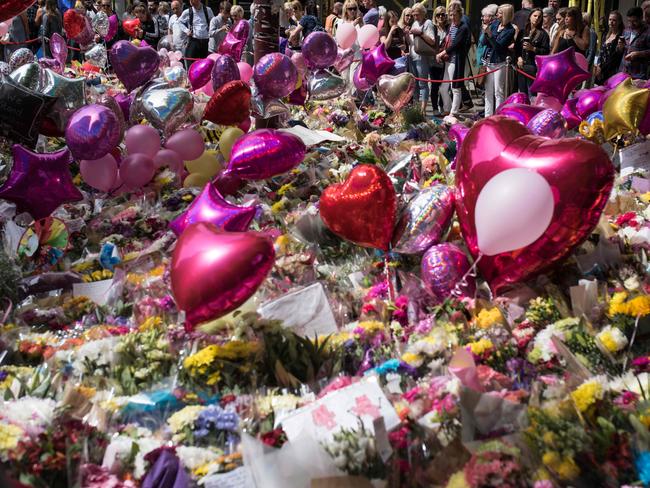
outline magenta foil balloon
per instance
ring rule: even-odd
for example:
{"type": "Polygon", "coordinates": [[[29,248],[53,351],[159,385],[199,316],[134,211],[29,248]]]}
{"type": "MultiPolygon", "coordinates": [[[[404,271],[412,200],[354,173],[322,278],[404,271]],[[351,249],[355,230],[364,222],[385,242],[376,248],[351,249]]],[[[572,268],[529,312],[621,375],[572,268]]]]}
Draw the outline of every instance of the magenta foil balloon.
{"type": "Polygon", "coordinates": [[[511,104],[502,106],[496,111],[497,115],[502,115],[516,120],[525,125],[537,114],[542,111],[544,107],[535,106],[520,104],[511,104]]]}
{"type": "Polygon", "coordinates": [[[236,62],[240,62],[244,47],[247,41],[250,27],[249,23],[245,20],[240,20],[237,24],[226,36],[219,47],[218,53],[231,56],[236,62]]]}
{"type": "Polygon", "coordinates": [[[114,38],[118,31],[119,20],[116,14],[112,14],[108,19],[109,25],[108,31],[105,37],[105,41],[109,42],[110,41],[114,38]]]}
{"type": "Polygon", "coordinates": [[[271,53],[264,56],[255,64],[254,69],[253,79],[261,95],[267,98],[282,98],[290,94],[296,87],[298,79],[298,72],[294,64],[289,57],[279,53],[271,53]]]}
{"type": "Polygon", "coordinates": [[[206,58],[194,62],[190,67],[188,71],[188,78],[193,90],[196,90],[206,85],[211,79],[213,68],[215,64],[215,60],[211,58],[206,58]]]}
{"type": "Polygon", "coordinates": [[[575,49],[572,47],[558,53],[549,55],[536,55],[535,60],[537,67],[537,75],[529,89],[533,92],[539,92],[557,98],[561,104],[565,102],[572,91],[581,83],[590,78],[590,73],[577,64],[575,49]]]}
{"type": "Polygon", "coordinates": [[[579,96],[576,105],[576,109],[579,116],[584,120],[591,114],[599,110],[601,101],[607,90],[605,87],[597,87],[587,90],[579,96]]]}
{"type": "Polygon", "coordinates": [[[519,104],[530,105],[531,103],[528,94],[521,92],[515,92],[506,98],[502,104],[497,107],[497,114],[499,109],[507,105],[512,104],[519,104]]]}
{"type": "Polygon", "coordinates": [[[335,40],[327,32],[320,31],[310,33],[304,40],[302,48],[302,54],[309,67],[313,69],[322,69],[327,68],[334,64],[336,60],[338,52],[338,48],[335,40]]]}
{"type": "Polygon", "coordinates": [[[172,256],[171,269],[171,288],[177,306],[186,313],[186,328],[190,329],[199,323],[218,318],[236,309],[254,294],[273,266],[275,254],[272,240],[262,234],[250,232],[222,232],[213,224],[197,223],[189,226],[178,239],[172,256]]]}
{"type": "Polygon", "coordinates": [[[306,147],[300,138],[288,133],[272,129],[260,129],[247,134],[239,138],[232,147],[230,158],[226,172],[229,175],[248,180],[262,180],[289,171],[301,163],[305,157],[306,147]]]}
{"type": "Polygon", "coordinates": [[[650,102],[646,108],[646,110],[644,116],[641,121],[639,125],[639,131],[642,135],[646,136],[646,135],[650,134],[650,102]]]}
{"type": "Polygon", "coordinates": [[[536,115],[528,122],[527,127],[532,134],[553,139],[563,137],[566,133],[565,120],[563,116],[553,109],[546,109],[536,115]]]}
{"type": "Polygon", "coordinates": [[[430,247],[423,256],[421,263],[421,277],[427,290],[431,293],[438,304],[443,302],[450,297],[457,285],[461,293],[466,296],[473,296],[475,291],[475,279],[468,277],[464,286],[460,284],[464,276],[470,270],[470,263],[464,252],[456,245],[449,243],[442,243],[430,247]]]}
{"type": "Polygon", "coordinates": [[[0,189],[0,198],[10,201],[16,204],[17,213],[27,212],[36,220],[47,217],[62,204],[82,200],[83,196],[74,184],[69,168],[72,158],[68,148],[52,153],[35,153],[19,145],[12,146],[13,164],[9,176],[0,189]]]}
{"type": "Polygon", "coordinates": [[[572,130],[579,126],[582,120],[580,116],[577,112],[576,106],[578,102],[578,98],[571,98],[566,101],[560,113],[564,118],[567,125],[567,129],[572,130]]]}
{"type": "Polygon", "coordinates": [[[73,156],[77,159],[93,160],[100,159],[118,145],[120,141],[120,123],[115,113],[109,108],[103,105],[93,104],[82,107],[72,114],[68,122],[65,132],[66,142],[73,156]]]}
{"type": "Polygon", "coordinates": [[[380,43],[379,45],[369,51],[362,54],[363,57],[359,74],[360,79],[364,79],[373,86],[376,83],[379,77],[387,73],[394,67],[395,63],[387,54],[384,43],[380,43]]]}
{"type": "Polygon", "coordinates": [[[127,94],[119,93],[113,97],[122,111],[122,112],[126,121],[130,119],[130,110],[132,103],[135,98],[135,93],[127,94]]]}
{"type": "Polygon", "coordinates": [[[211,73],[213,91],[217,91],[224,85],[229,82],[239,80],[240,76],[239,69],[234,58],[229,55],[224,54],[214,61],[213,67],[211,73]]]}
{"type": "Polygon", "coordinates": [[[612,89],[617,87],[621,83],[630,77],[630,75],[626,73],[622,72],[618,72],[606,80],[603,86],[608,89],[612,89]]]}
{"type": "Polygon", "coordinates": [[[154,76],[158,69],[159,65],[159,59],[158,54],[152,47],[137,47],[124,39],[115,43],[111,49],[109,57],[114,70],[118,78],[124,85],[128,92],[146,83],[154,76]]]}
{"type": "Polygon", "coordinates": [[[219,230],[228,231],[246,231],[256,212],[256,207],[242,207],[231,204],[225,200],[215,187],[211,183],[207,183],[202,191],[184,212],[170,222],[170,227],[179,237],[190,224],[201,222],[210,223],[216,226],[219,230]]]}
{"type": "Polygon", "coordinates": [[[65,39],[61,35],[57,33],[53,33],[50,40],[50,49],[52,56],[59,64],[61,68],[65,67],[67,59],[68,54],[68,50],[67,45],[65,39]]]}
{"type": "Polygon", "coordinates": [[[353,74],[353,82],[355,87],[359,90],[364,92],[369,90],[372,88],[372,84],[365,79],[361,75],[361,66],[358,66],[355,70],[353,74]]]}
{"type": "Polygon", "coordinates": [[[334,63],[334,67],[340,74],[344,70],[351,65],[354,59],[354,51],[351,49],[347,49],[345,50],[338,48],[337,57],[334,63]]]}

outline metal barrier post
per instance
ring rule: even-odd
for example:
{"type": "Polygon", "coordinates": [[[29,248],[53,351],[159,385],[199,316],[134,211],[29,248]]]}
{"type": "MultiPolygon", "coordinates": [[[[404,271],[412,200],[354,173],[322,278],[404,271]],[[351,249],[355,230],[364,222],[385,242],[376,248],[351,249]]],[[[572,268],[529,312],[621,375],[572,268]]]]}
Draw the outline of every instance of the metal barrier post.
{"type": "Polygon", "coordinates": [[[512,58],[509,55],[506,59],[506,64],[505,83],[505,87],[504,96],[507,97],[510,95],[510,79],[512,58]]]}

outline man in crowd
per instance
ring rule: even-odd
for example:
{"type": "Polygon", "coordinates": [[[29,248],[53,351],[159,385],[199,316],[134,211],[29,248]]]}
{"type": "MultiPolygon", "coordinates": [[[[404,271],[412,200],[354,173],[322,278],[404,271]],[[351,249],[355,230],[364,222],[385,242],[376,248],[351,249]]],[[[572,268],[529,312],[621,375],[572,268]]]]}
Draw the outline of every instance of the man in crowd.
{"type": "Polygon", "coordinates": [[[225,38],[231,26],[231,22],[230,11],[233,5],[229,2],[224,0],[219,4],[219,14],[214,17],[210,22],[209,35],[210,36],[209,43],[209,52],[213,53],[218,51],[219,47],[225,38]]]}
{"type": "Polygon", "coordinates": [[[327,33],[333,36],[335,33],[335,25],[337,20],[341,18],[342,13],[343,9],[343,4],[340,2],[336,2],[333,6],[331,14],[326,18],[325,29],[327,33]]]}
{"type": "Polygon", "coordinates": [[[634,78],[639,79],[647,79],[650,66],[650,27],[643,21],[644,13],[642,7],[633,7],[627,11],[627,20],[628,28],[624,33],[624,47],[620,45],[624,50],[622,65],[623,71],[629,74],[634,78]]]}
{"type": "Polygon", "coordinates": [[[560,3],[559,0],[549,0],[548,3],[548,7],[553,9],[554,13],[557,13],[560,7],[559,4],[560,3]]]}
{"type": "Polygon", "coordinates": [[[363,21],[364,25],[371,24],[377,26],[379,22],[379,11],[377,7],[376,0],[362,0],[363,5],[367,10],[363,17],[363,21]]]}
{"type": "Polygon", "coordinates": [[[550,7],[545,7],[543,10],[543,22],[542,27],[550,37],[550,33],[553,26],[555,22],[555,14],[554,10],[550,7]]]}
{"type": "MultiPolygon", "coordinates": [[[[210,22],[214,16],[212,10],[202,4],[201,0],[190,0],[190,7],[183,12],[180,19],[180,29],[187,37],[187,45],[185,49],[185,56],[189,58],[200,59],[208,57],[209,37],[209,28],[210,22]]],[[[187,68],[193,64],[194,60],[187,60],[187,68]]]]}
{"type": "Polygon", "coordinates": [[[182,6],[180,0],[174,0],[171,4],[172,15],[169,20],[168,27],[168,32],[172,37],[172,42],[175,50],[183,51],[184,46],[186,39],[186,37],[180,26],[180,18],[182,14],[182,6]]]}
{"type": "Polygon", "coordinates": [[[518,27],[520,32],[523,32],[533,7],[533,0],[522,0],[522,8],[514,14],[513,23],[518,27]]]}

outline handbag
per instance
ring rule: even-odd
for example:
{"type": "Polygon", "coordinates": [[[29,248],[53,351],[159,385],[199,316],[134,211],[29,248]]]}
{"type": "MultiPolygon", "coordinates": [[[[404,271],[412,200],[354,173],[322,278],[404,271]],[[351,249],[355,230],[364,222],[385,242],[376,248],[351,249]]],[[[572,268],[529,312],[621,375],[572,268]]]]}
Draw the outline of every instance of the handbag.
{"type": "MultiPolygon", "coordinates": [[[[433,57],[437,54],[438,50],[430,45],[420,36],[414,36],[414,49],[415,53],[421,56],[433,57]]],[[[422,30],[424,27],[422,25],[422,30]]]]}

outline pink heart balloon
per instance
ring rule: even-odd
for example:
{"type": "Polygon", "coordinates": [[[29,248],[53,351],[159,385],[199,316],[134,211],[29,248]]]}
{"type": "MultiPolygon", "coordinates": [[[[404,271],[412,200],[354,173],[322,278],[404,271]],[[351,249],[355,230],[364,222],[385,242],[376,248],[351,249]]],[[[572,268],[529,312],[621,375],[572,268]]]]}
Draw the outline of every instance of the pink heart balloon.
{"type": "Polygon", "coordinates": [[[214,59],[206,58],[194,62],[189,69],[188,76],[190,83],[193,89],[196,90],[206,85],[211,79],[212,70],[215,64],[214,59]]]}
{"type": "Polygon", "coordinates": [[[256,212],[256,206],[241,207],[231,204],[223,198],[219,192],[211,183],[207,183],[202,191],[184,212],[170,222],[170,227],[177,235],[181,235],[186,228],[191,224],[200,222],[211,223],[221,230],[228,231],[246,231],[256,212]]]}
{"type": "Polygon", "coordinates": [[[144,84],[152,78],[157,71],[159,66],[159,59],[158,54],[152,47],[145,47],[139,48],[127,41],[122,40],[117,42],[111,49],[110,54],[110,61],[117,76],[126,87],[127,91],[131,91],[136,88],[144,84]]]}
{"type": "Polygon", "coordinates": [[[105,37],[105,41],[109,42],[110,41],[114,38],[118,31],[119,21],[117,15],[113,14],[109,18],[108,17],[109,25],[108,31],[105,37]]]}
{"type": "Polygon", "coordinates": [[[555,209],[549,226],[537,240],[521,249],[489,256],[482,256],[478,268],[496,292],[508,284],[524,280],[540,272],[564,258],[588,237],[598,221],[611,191],[615,172],[609,157],[599,145],[579,139],[567,139],[551,140],[531,135],[527,129],[516,121],[501,116],[494,116],[481,121],[472,128],[465,139],[457,158],[456,178],[457,190],[456,208],[461,229],[469,250],[475,256],[479,255],[475,218],[475,208],[479,194],[488,181],[503,171],[516,168],[525,168],[535,171],[546,179],[552,190],[555,201],[555,209]]]}
{"type": "Polygon", "coordinates": [[[354,52],[352,49],[348,49],[344,50],[340,48],[338,48],[337,56],[333,66],[340,73],[348,67],[350,66],[354,59],[354,52]]]}
{"type": "Polygon", "coordinates": [[[228,166],[226,172],[229,175],[238,177],[242,179],[255,180],[265,179],[291,170],[303,161],[307,148],[300,138],[288,133],[272,129],[262,129],[254,131],[239,138],[233,145],[228,166]]]}
{"type": "Polygon", "coordinates": [[[189,226],[178,239],[172,258],[171,267],[171,288],[177,307],[186,312],[186,328],[191,329],[199,323],[218,318],[239,307],[254,293],[264,280],[274,263],[275,254],[272,240],[260,233],[246,232],[222,232],[215,225],[206,223],[197,223],[189,226]]]}

